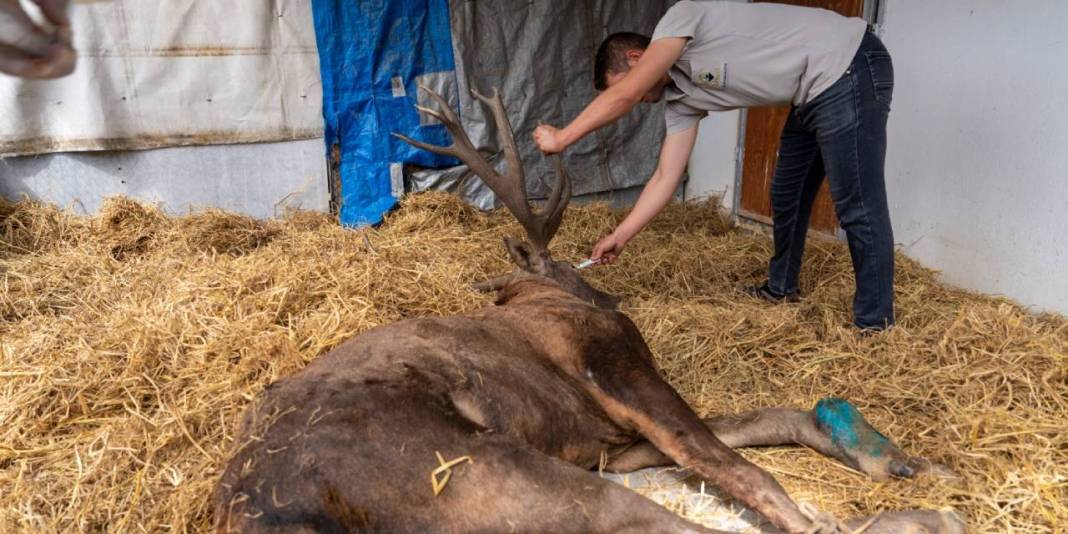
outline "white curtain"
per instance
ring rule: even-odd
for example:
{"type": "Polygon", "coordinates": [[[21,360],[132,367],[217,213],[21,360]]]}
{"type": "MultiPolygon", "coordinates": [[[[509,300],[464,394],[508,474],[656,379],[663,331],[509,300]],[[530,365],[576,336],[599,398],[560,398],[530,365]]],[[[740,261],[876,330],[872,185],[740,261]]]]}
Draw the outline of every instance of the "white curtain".
{"type": "Polygon", "coordinates": [[[76,0],[71,9],[79,62],[74,75],[54,81],[27,81],[0,75],[0,157],[58,152],[104,150],[133,150],[171,146],[259,142],[314,138],[322,135],[321,84],[310,0],[76,0]]]}

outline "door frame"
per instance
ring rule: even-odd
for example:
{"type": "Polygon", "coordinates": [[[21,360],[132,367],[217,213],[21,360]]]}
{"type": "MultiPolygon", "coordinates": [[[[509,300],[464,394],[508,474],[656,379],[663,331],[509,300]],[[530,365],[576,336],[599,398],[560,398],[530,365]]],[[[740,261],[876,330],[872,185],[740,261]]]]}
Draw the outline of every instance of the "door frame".
{"type": "MultiPolygon", "coordinates": [[[[757,214],[747,213],[743,215],[741,207],[742,185],[744,173],[744,168],[746,144],[746,133],[748,118],[748,109],[743,108],[740,112],[737,146],[735,153],[735,172],[731,211],[731,225],[736,226],[741,223],[754,224],[769,227],[773,224],[771,220],[757,214]]],[[[886,3],[882,0],[864,0],[862,7],[862,18],[873,26],[877,35],[882,36],[882,28],[881,24],[885,15],[886,3]]],[[[840,227],[837,232],[840,236],[842,232],[840,227]]]]}

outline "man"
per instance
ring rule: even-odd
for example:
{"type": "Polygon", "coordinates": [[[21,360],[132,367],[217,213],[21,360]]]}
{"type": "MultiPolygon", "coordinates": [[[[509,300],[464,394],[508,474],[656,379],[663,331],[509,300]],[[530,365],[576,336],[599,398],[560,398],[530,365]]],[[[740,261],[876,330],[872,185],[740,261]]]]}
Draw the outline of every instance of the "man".
{"type": "Polygon", "coordinates": [[[67,9],[70,0],[32,0],[40,9],[49,27],[41,27],[32,20],[22,8],[18,0],[0,0],[0,73],[31,79],[46,79],[62,77],[73,72],[76,61],[76,55],[71,43],[71,32],[67,9]]]}
{"type": "Polygon", "coordinates": [[[534,134],[535,141],[545,153],[558,153],[584,136],[628,113],[636,103],[666,100],[667,133],[661,148],[659,165],[629,215],[614,232],[597,242],[591,258],[611,264],[629,241],[669,202],[681,179],[696,140],[699,120],[709,112],[759,106],[793,105],[782,134],[779,156],[771,188],[775,252],[770,261],[768,280],[761,286],[747,289],[749,293],[773,302],[797,300],[799,273],[811,208],[825,173],[829,178],[836,214],[847,236],[855,273],[854,324],[861,329],[881,330],[893,324],[893,240],[884,182],[886,125],[893,89],[893,69],[888,51],[861,19],[844,17],[828,10],[767,3],[743,3],[712,1],[679,1],[662,17],[651,39],[632,33],[613,34],[600,46],[595,63],[595,84],[602,92],[567,128],[539,127],[534,134]]]}

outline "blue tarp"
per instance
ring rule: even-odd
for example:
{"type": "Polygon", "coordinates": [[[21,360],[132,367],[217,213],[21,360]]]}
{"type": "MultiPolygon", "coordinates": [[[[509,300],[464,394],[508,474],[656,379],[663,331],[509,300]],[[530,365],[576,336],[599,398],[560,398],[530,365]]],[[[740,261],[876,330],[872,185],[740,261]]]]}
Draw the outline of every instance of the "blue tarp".
{"type": "Polygon", "coordinates": [[[320,59],[327,152],[336,143],[340,148],[340,221],[346,225],[376,224],[396,203],[391,186],[390,165],[404,162],[429,167],[455,166],[457,161],[413,148],[390,135],[393,131],[430,143],[449,145],[448,135],[441,124],[422,126],[415,106],[417,95],[416,79],[423,74],[455,71],[447,0],[313,0],[312,5],[320,59]],[[395,77],[403,84],[403,96],[394,96],[400,92],[395,77]]]}

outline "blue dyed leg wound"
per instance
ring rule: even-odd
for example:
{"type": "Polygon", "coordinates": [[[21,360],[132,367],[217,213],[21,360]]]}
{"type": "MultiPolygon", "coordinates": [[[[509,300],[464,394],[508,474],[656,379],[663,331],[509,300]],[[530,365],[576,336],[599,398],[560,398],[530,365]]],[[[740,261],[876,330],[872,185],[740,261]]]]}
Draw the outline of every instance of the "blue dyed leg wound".
{"type": "Polygon", "coordinates": [[[815,407],[814,411],[817,428],[827,436],[840,453],[839,457],[847,464],[870,475],[874,480],[882,480],[889,476],[908,478],[915,476],[919,469],[925,469],[922,459],[912,459],[887,438],[870,425],[856,408],[846,400],[832,397],[820,400],[815,407]]]}
{"type": "Polygon", "coordinates": [[[852,457],[859,455],[865,455],[877,458],[881,457],[894,447],[890,440],[877,431],[866,421],[861,413],[849,402],[840,398],[827,398],[819,401],[815,407],[816,419],[818,428],[829,435],[833,443],[852,457]]]}

